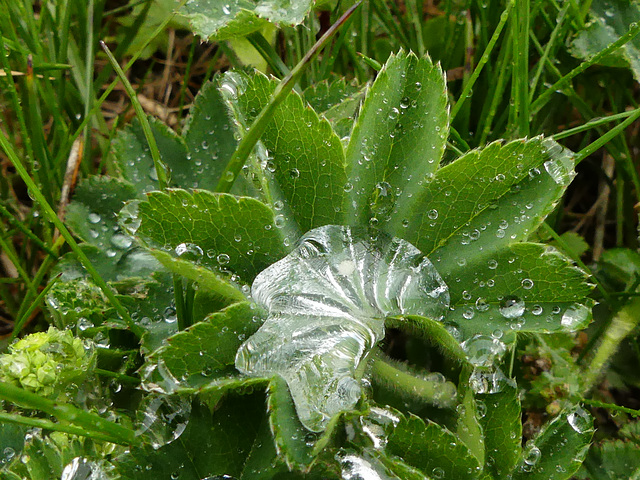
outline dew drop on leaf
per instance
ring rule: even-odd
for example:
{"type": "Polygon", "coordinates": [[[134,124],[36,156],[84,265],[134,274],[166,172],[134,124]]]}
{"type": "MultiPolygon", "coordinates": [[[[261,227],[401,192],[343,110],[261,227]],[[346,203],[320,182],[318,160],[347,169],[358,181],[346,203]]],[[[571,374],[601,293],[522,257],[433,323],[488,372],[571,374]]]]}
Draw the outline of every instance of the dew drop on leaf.
{"type": "Polygon", "coordinates": [[[478,334],[462,342],[461,347],[467,355],[468,361],[475,366],[490,366],[506,352],[506,346],[500,339],[478,334]]]}
{"type": "Polygon", "coordinates": [[[572,331],[577,329],[589,318],[590,314],[589,308],[583,305],[579,304],[574,304],[569,307],[563,314],[561,320],[561,324],[566,330],[572,331]]]}
{"type": "Polygon", "coordinates": [[[100,222],[101,221],[101,217],[99,214],[95,213],[91,212],[93,213],[89,213],[88,218],[89,223],[96,224],[100,222]]]}
{"type": "Polygon", "coordinates": [[[569,424],[576,433],[582,434],[588,431],[592,428],[592,421],[590,416],[583,408],[577,407],[575,411],[567,415],[567,420],[569,424]]]}
{"type": "Polygon", "coordinates": [[[502,371],[497,367],[476,367],[472,372],[469,379],[470,386],[476,394],[493,394],[502,392],[506,386],[515,388],[515,381],[506,377],[502,371]]]}
{"type": "Polygon", "coordinates": [[[111,237],[110,241],[113,246],[119,249],[125,250],[129,248],[133,243],[133,239],[129,236],[117,233],[111,237]]]}
{"type": "Polygon", "coordinates": [[[330,418],[341,411],[352,409],[361,395],[361,387],[355,372],[366,354],[384,335],[384,317],[409,313],[441,320],[449,305],[448,289],[433,265],[417,248],[405,241],[379,232],[373,240],[366,229],[328,225],[308,232],[291,253],[259,274],[252,285],[252,299],[270,313],[267,320],[258,331],[241,346],[236,356],[236,368],[249,376],[268,377],[279,373],[287,382],[299,417],[304,426],[311,431],[322,431],[330,418]]]}
{"type": "Polygon", "coordinates": [[[219,265],[225,265],[229,263],[230,259],[229,255],[225,254],[226,253],[222,253],[217,256],[217,261],[219,265]]]}
{"type": "Polygon", "coordinates": [[[534,287],[534,281],[528,278],[524,278],[521,283],[523,288],[529,290],[534,287]]]}
{"type": "Polygon", "coordinates": [[[507,296],[502,300],[501,305],[499,310],[502,316],[509,319],[517,318],[523,315],[525,311],[525,301],[515,296],[507,296]]]}

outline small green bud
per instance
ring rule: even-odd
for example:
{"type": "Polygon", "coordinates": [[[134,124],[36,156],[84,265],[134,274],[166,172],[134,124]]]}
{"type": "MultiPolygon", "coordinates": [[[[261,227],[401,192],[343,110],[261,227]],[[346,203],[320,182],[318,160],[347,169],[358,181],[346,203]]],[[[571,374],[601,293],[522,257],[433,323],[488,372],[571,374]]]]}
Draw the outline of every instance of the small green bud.
{"type": "Polygon", "coordinates": [[[29,335],[10,346],[8,354],[0,355],[0,381],[10,383],[46,397],[58,400],[63,400],[65,391],[71,384],[81,382],[89,371],[93,368],[94,360],[93,350],[87,346],[83,340],[74,336],[70,331],[61,331],[51,326],[48,331],[29,335]]]}

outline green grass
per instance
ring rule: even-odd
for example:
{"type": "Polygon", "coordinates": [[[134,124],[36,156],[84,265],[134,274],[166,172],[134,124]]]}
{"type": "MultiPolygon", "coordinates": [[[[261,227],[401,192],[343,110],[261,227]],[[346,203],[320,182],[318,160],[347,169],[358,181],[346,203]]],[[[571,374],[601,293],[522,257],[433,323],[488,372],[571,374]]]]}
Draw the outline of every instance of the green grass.
{"type": "MultiPolygon", "coordinates": [[[[606,252],[618,247],[634,254],[638,247],[638,207],[640,193],[638,123],[640,114],[638,81],[618,57],[618,67],[608,66],[640,37],[640,24],[632,25],[625,34],[582,60],[568,46],[590,25],[589,2],[542,0],[481,0],[436,2],[371,0],[363,3],[338,29],[327,31],[353,2],[338,2],[338,8],[313,13],[297,26],[282,26],[272,43],[265,31],[252,32],[247,39],[268,64],[268,72],[283,81],[241,141],[216,190],[228,193],[278,106],[291,91],[299,92],[341,76],[362,86],[372,81],[391,53],[402,49],[428,55],[446,71],[452,124],[444,160],[452,163],[464,153],[493,141],[543,135],[551,137],[577,153],[578,173],[563,201],[533,238],[542,242],[552,242],[590,273],[597,288],[592,296],[600,303],[584,336],[557,340],[559,355],[574,365],[591,366],[587,389],[566,393],[560,386],[573,380],[528,370],[527,356],[543,355],[535,338],[521,337],[511,357],[513,374],[530,386],[523,402],[528,414],[547,416],[555,407],[584,395],[588,404],[617,425],[612,431],[604,419],[595,439],[622,438],[619,433],[639,409],[640,377],[634,373],[640,357],[635,316],[640,267],[606,252]],[[586,252],[574,252],[575,245],[564,233],[574,231],[590,246],[586,252]],[[315,44],[324,33],[325,43],[315,44]]],[[[0,284],[0,311],[13,329],[0,344],[5,351],[11,339],[45,328],[51,321],[45,307],[47,293],[59,277],[51,274],[62,255],[72,251],[137,338],[143,333],[132,319],[121,294],[106,283],[65,224],[64,214],[76,182],[68,164],[79,151],[76,170],[80,179],[95,174],[119,175],[112,150],[114,136],[136,116],[142,124],[161,189],[169,183],[139,94],[176,114],[175,130],[181,132],[186,110],[200,87],[220,70],[246,67],[236,46],[225,40],[205,43],[169,16],[154,24],[154,2],[49,0],[0,0],[0,156],[4,174],[0,176],[0,244],[3,278],[0,284]],[[140,59],[144,49],[133,52],[126,50],[133,38],[142,38],[147,45],[159,46],[151,58],[140,59]],[[174,54],[167,58],[169,41],[174,54]]],[[[194,286],[177,275],[173,283],[180,326],[188,326],[194,286]]],[[[134,371],[115,372],[106,367],[102,370],[128,378],[134,371]]],[[[113,430],[120,442],[132,432],[113,430]]],[[[12,413],[4,413],[0,421],[16,422],[12,413]]],[[[66,433],[91,423],[88,417],[66,433]]],[[[10,396],[0,387],[0,397],[13,402],[10,396]]]]}

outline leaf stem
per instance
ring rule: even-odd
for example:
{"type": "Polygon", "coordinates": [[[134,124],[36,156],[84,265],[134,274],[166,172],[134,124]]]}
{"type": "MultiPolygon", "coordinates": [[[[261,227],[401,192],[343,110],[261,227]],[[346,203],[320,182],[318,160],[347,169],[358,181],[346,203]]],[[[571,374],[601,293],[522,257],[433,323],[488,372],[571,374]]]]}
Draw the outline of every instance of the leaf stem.
{"type": "Polygon", "coordinates": [[[275,110],[284,100],[315,56],[322,50],[360,5],[360,1],[346,11],[344,15],[339,19],[305,55],[302,59],[276,87],[268,103],[258,115],[249,130],[240,142],[237,148],[231,157],[220,179],[216,189],[217,192],[229,192],[240,172],[271,119],[275,110]]]}
{"type": "Polygon", "coordinates": [[[585,394],[591,390],[595,385],[608,361],[617,350],[620,344],[636,327],[640,318],[640,298],[634,297],[615,314],[611,322],[604,332],[602,339],[597,349],[593,358],[585,370],[583,380],[583,393],[585,394]]]}
{"type": "Polygon", "coordinates": [[[62,405],[50,400],[44,398],[36,394],[7,383],[0,382],[0,398],[10,402],[30,408],[36,409],[53,416],[64,422],[81,427],[101,435],[110,435],[110,442],[131,445],[141,443],[136,437],[134,431],[121,425],[107,420],[97,415],[77,408],[71,405],[67,404],[62,405]]]}
{"type": "Polygon", "coordinates": [[[94,439],[122,445],[126,446],[129,443],[113,437],[99,432],[86,430],[80,427],[58,423],[46,419],[31,417],[27,417],[16,414],[0,412],[0,422],[5,422],[19,424],[33,427],[37,427],[45,430],[56,431],[87,437],[94,439]]]}
{"type": "Polygon", "coordinates": [[[390,360],[383,357],[381,353],[372,357],[369,364],[375,381],[400,394],[401,396],[419,400],[424,403],[434,404],[440,407],[448,408],[452,408],[456,403],[457,392],[454,386],[451,390],[452,396],[446,396],[447,390],[442,388],[444,384],[440,381],[431,381],[425,378],[421,378],[393,365],[390,360]]]}
{"type": "Polygon", "coordinates": [[[61,274],[59,274],[49,282],[47,286],[43,289],[33,301],[24,313],[22,313],[15,323],[12,331],[10,337],[9,341],[13,341],[19,333],[24,325],[31,315],[33,313],[50,290],[60,278],[61,274]]]}
{"type": "Polygon", "coordinates": [[[595,275],[591,271],[591,269],[584,264],[578,255],[575,254],[571,248],[565,241],[547,222],[543,222],[541,225],[546,231],[558,244],[577,264],[582,269],[589,274],[598,289],[602,295],[608,302],[612,301],[611,295],[608,291],[595,275]]]}

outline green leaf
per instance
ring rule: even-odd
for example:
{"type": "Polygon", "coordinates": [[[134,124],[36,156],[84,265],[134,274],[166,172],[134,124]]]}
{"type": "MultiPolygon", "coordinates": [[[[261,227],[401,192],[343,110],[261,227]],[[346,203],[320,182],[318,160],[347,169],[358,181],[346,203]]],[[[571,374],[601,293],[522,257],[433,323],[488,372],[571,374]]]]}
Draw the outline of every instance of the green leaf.
{"type": "Polygon", "coordinates": [[[580,257],[588,251],[590,247],[589,245],[581,235],[575,232],[569,231],[560,235],[560,237],[568,249],[568,251],[564,251],[562,246],[554,240],[548,243],[554,246],[567,255],[580,257]]]}
{"type": "MultiPolygon", "coordinates": [[[[82,243],[80,248],[104,280],[110,282],[130,278],[146,278],[155,272],[164,270],[162,265],[145,250],[141,248],[130,248],[124,253],[115,255],[120,257],[115,261],[111,254],[87,243],[82,243]]],[[[69,252],[63,256],[52,270],[52,277],[60,273],[62,283],[81,278],[89,278],[88,274],[73,252],[69,252]]]]}
{"type": "Polygon", "coordinates": [[[117,262],[125,251],[132,245],[133,239],[120,230],[117,221],[117,214],[125,203],[136,196],[136,190],[130,183],[110,177],[93,176],[79,182],[74,194],[73,200],[68,206],[65,219],[74,234],[87,243],[95,246],[102,250],[112,263],[117,262]]]}
{"type": "MultiPolygon", "coordinates": [[[[626,34],[634,23],[640,21],[640,9],[635,1],[621,0],[592,0],[590,13],[591,21],[585,29],[578,34],[571,47],[572,53],[577,57],[587,60],[626,34]]],[[[612,54],[606,57],[601,61],[601,65],[617,67],[630,67],[635,79],[640,81],[640,38],[636,37],[612,54]]]]}
{"type": "Polygon", "coordinates": [[[570,153],[551,140],[537,137],[529,140],[516,140],[504,145],[497,141],[480,150],[472,150],[454,162],[438,170],[431,180],[425,182],[415,209],[406,213],[406,228],[399,233],[432,259],[436,259],[439,271],[446,273],[462,268],[459,263],[470,260],[479,255],[487,255],[507,245],[526,239],[553,209],[560,199],[573,176],[574,160],[570,153]]]}
{"type": "Polygon", "coordinates": [[[600,480],[637,479],[640,474],[640,447],[637,443],[608,439],[600,444],[594,445],[590,448],[581,470],[577,477],[592,480],[600,480]]]}
{"type": "MultiPolygon", "coordinates": [[[[283,221],[294,220],[302,233],[322,225],[339,223],[342,216],[340,209],[345,192],[346,179],[343,148],[339,138],[334,133],[328,121],[319,118],[314,110],[306,106],[298,94],[292,92],[275,111],[261,139],[272,158],[267,161],[267,172],[270,168],[294,219],[288,219],[283,211],[283,221]]],[[[230,102],[244,126],[249,126],[269,100],[278,82],[259,74],[248,77],[235,73],[226,75],[227,84],[233,84],[236,89],[236,96],[230,96],[230,102]]],[[[223,84],[222,89],[228,88],[223,84]]]]}
{"type": "Polygon", "coordinates": [[[459,401],[459,405],[456,409],[457,416],[456,425],[456,434],[467,447],[480,464],[485,464],[485,441],[483,429],[481,425],[476,402],[475,393],[469,381],[472,370],[472,366],[468,365],[463,368],[460,378],[458,389],[459,401]]]}
{"type": "Polygon", "coordinates": [[[397,457],[391,457],[378,450],[369,449],[369,451],[373,457],[377,459],[386,469],[395,475],[399,480],[429,480],[429,477],[425,476],[421,471],[410,466],[397,457]]]}
{"type": "Polygon", "coordinates": [[[518,398],[518,390],[514,384],[506,383],[500,391],[490,394],[476,394],[476,413],[483,432],[485,449],[484,472],[489,473],[496,479],[505,478],[518,462],[521,452],[521,435],[522,431],[520,402],[518,398]]]}
{"type": "Polygon", "coordinates": [[[176,253],[181,258],[196,261],[201,265],[216,271],[222,268],[230,270],[249,282],[262,270],[287,253],[275,224],[273,211],[255,199],[224,194],[215,194],[205,191],[188,192],[176,189],[148,194],[148,201],[138,204],[140,225],[135,233],[146,242],[176,253]]]}
{"type": "Polygon", "coordinates": [[[7,422],[3,424],[0,430],[0,467],[12,462],[15,458],[19,458],[25,444],[25,435],[29,427],[18,424],[12,424],[7,422]]]}
{"type": "Polygon", "coordinates": [[[256,1],[248,0],[195,0],[187,3],[179,12],[189,20],[192,28],[198,35],[211,40],[225,40],[230,38],[244,36],[261,28],[267,21],[283,25],[295,25],[301,23],[311,8],[313,3],[311,0],[263,0],[256,1]]]}
{"type": "Polygon", "coordinates": [[[477,460],[463,443],[453,434],[441,426],[430,421],[426,422],[411,413],[408,417],[402,418],[389,440],[387,447],[389,453],[399,456],[408,464],[417,468],[430,477],[440,478],[471,479],[480,477],[481,467],[477,460]]]}
{"type": "MultiPolygon", "coordinates": [[[[185,177],[180,184],[186,187],[196,187],[210,190],[214,190],[227,163],[237,145],[232,124],[227,113],[227,109],[222,96],[218,89],[220,84],[220,76],[215,75],[212,80],[203,85],[194,101],[185,125],[183,136],[190,156],[189,161],[193,166],[195,175],[197,175],[197,185],[190,185],[185,177]]],[[[179,180],[174,172],[173,177],[175,181],[179,180]]]]}
{"type": "MultiPolygon", "coordinates": [[[[248,395],[253,393],[257,390],[264,391],[268,384],[270,379],[257,377],[249,377],[237,374],[233,374],[226,377],[223,377],[213,380],[198,391],[198,398],[211,409],[214,410],[227,393],[234,392],[241,395],[248,395]]],[[[177,393],[193,393],[191,389],[182,389],[178,388],[177,393]]]]}
{"type": "Polygon", "coordinates": [[[311,85],[303,91],[303,99],[319,114],[324,114],[329,110],[339,105],[360,92],[360,88],[353,82],[348,82],[342,77],[337,77],[331,80],[327,79],[311,85]]]}
{"type": "Polygon", "coordinates": [[[615,248],[604,251],[598,266],[598,276],[606,281],[607,283],[615,285],[615,289],[625,290],[631,288],[635,283],[638,276],[640,276],[640,255],[637,251],[627,248],[615,248]]]}
{"type": "Polygon", "coordinates": [[[512,478],[516,480],[520,479],[535,480],[549,479],[560,480],[571,478],[580,466],[586,455],[593,433],[593,420],[589,414],[580,407],[575,407],[563,412],[545,426],[541,432],[525,447],[521,460],[514,470],[512,478]]]}
{"type": "Polygon", "coordinates": [[[269,426],[269,422],[266,417],[262,423],[255,439],[250,453],[245,464],[240,480],[270,480],[279,474],[284,475],[289,471],[285,464],[278,456],[272,434],[269,426]]]}
{"type": "Polygon", "coordinates": [[[79,278],[66,282],[58,282],[52,287],[47,296],[47,306],[54,325],[61,329],[76,328],[79,322],[82,327],[102,325],[104,321],[115,320],[118,316],[114,309],[110,307],[108,302],[102,291],[88,279],[79,278]]]}
{"type": "Polygon", "coordinates": [[[436,171],[445,146],[448,128],[448,115],[444,76],[439,65],[434,65],[428,57],[418,58],[412,53],[401,52],[391,56],[368,92],[346,152],[349,180],[353,186],[346,200],[347,223],[367,224],[371,213],[381,223],[389,221],[387,231],[399,234],[403,214],[391,215],[393,210],[404,212],[418,200],[417,194],[426,176],[436,171]]]}
{"type": "Polygon", "coordinates": [[[132,448],[129,452],[116,460],[117,468],[122,477],[134,480],[147,480],[151,478],[168,478],[172,475],[183,480],[200,480],[209,476],[224,475],[239,476],[243,468],[264,413],[264,395],[250,395],[231,398],[224,402],[213,414],[206,408],[197,403],[193,405],[188,425],[184,431],[176,440],[155,450],[150,445],[139,448],[132,448]]]}
{"type": "Polygon", "coordinates": [[[260,311],[250,304],[245,302],[233,305],[219,312],[211,314],[203,321],[175,334],[167,339],[166,344],[148,356],[145,365],[141,368],[144,373],[143,381],[147,389],[156,390],[152,385],[169,385],[173,388],[199,388],[212,381],[235,372],[234,364],[236,352],[242,342],[256,331],[262,323],[263,319],[260,311]]]}
{"type": "Polygon", "coordinates": [[[342,78],[338,78],[331,81],[326,80],[312,85],[305,90],[303,94],[304,98],[315,111],[330,122],[335,133],[341,138],[343,143],[348,140],[354,125],[356,117],[367,90],[367,86],[361,87],[357,86],[353,81],[348,83],[342,78]]]}
{"type": "Polygon", "coordinates": [[[372,478],[390,480],[429,480],[422,472],[402,462],[400,458],[389,456],[383,451],[372,448],[357,449],[351,448],[343,448],[338,451],[337,456],[341,463],[343,478],[372,478]]]}
{"type": "Polygon", "coordinates": [[[196,264],[189,260],[184,260],[173,256],[165,251],[154,249],[149,249],[149,251],[158,261],[170,271],[183,276],[197,283],[199,288],[206,290],[209,293],[217,295],[229,303],[236,301],[242,301],[246,298],[239,287],[228,278],[208,268],[196,264]]]}
{"type": "Polygon", "coordinates": [[[414,335],[421,337],[434,344],[446,354],[450,358],[460,361],[465,360],[465,354],[457,340],[452,335],[442,322],[433,320],[426,317],[411,315],[400,317],[388,317],[385,321],[386,326],[392,328],[397,328],[414,335]]]}
{"type": "MultiPolygon", "coordinates": [[[[139,196],[147,192],[158,189],[157,175],[146,139],[140,123],[136,119],[124,129],[118,133],[113,142],[113,152],[117,161],[118,168],[125,179],[135,186],[139,196]]],[[[195,173],[195,166],[188,160],[188,153],[183,139],[162,122],[149,116],[149,122],[160,153],[162,162],[171,169],[171,185],[186,188],[195,188],[198,184],[198,177],[195,173]]]]}
{"type": "Polygon", "coordinates": [[[61,477],[64,467],[76,457],[85,456],[90,457],[96,453],[93,443],[90,439],[84,439],[57,432],[45,435],[37,431],[32,431],[29,439],[25,444],[21,455],[15,456],[9,470],[21,478],[27,478],[31,480],[49,480],[61,477]]]}
{"type": "Polygon", "coordinates": [[[268,392],[268,401],[269,421],[278,454],[283,457],[289,469],[307,470],[314,458],[312,452],[316,437],[314,433],[306,429],[299,421],[289,389],[285,380],[277,374],[270,380],[268,392]]]}
{"type": "MultiPolygon", "coordinates": [[[[575,331],[585,327],[590,322],[592,301],[586,298],[593,286],[586,282],[587,275],[553,248],[545,245],[529,243],[519,243],[497,251],[489,250],[469,259],[444,275],[445,282],[450,286],[451,309],[446,319],[460,328],[463,339],[476,334],[491,335],[506,335],[508,331],[539,332],[575,331]]],[[[440,256],[435,256],[436,267],[440,256]]]]}

